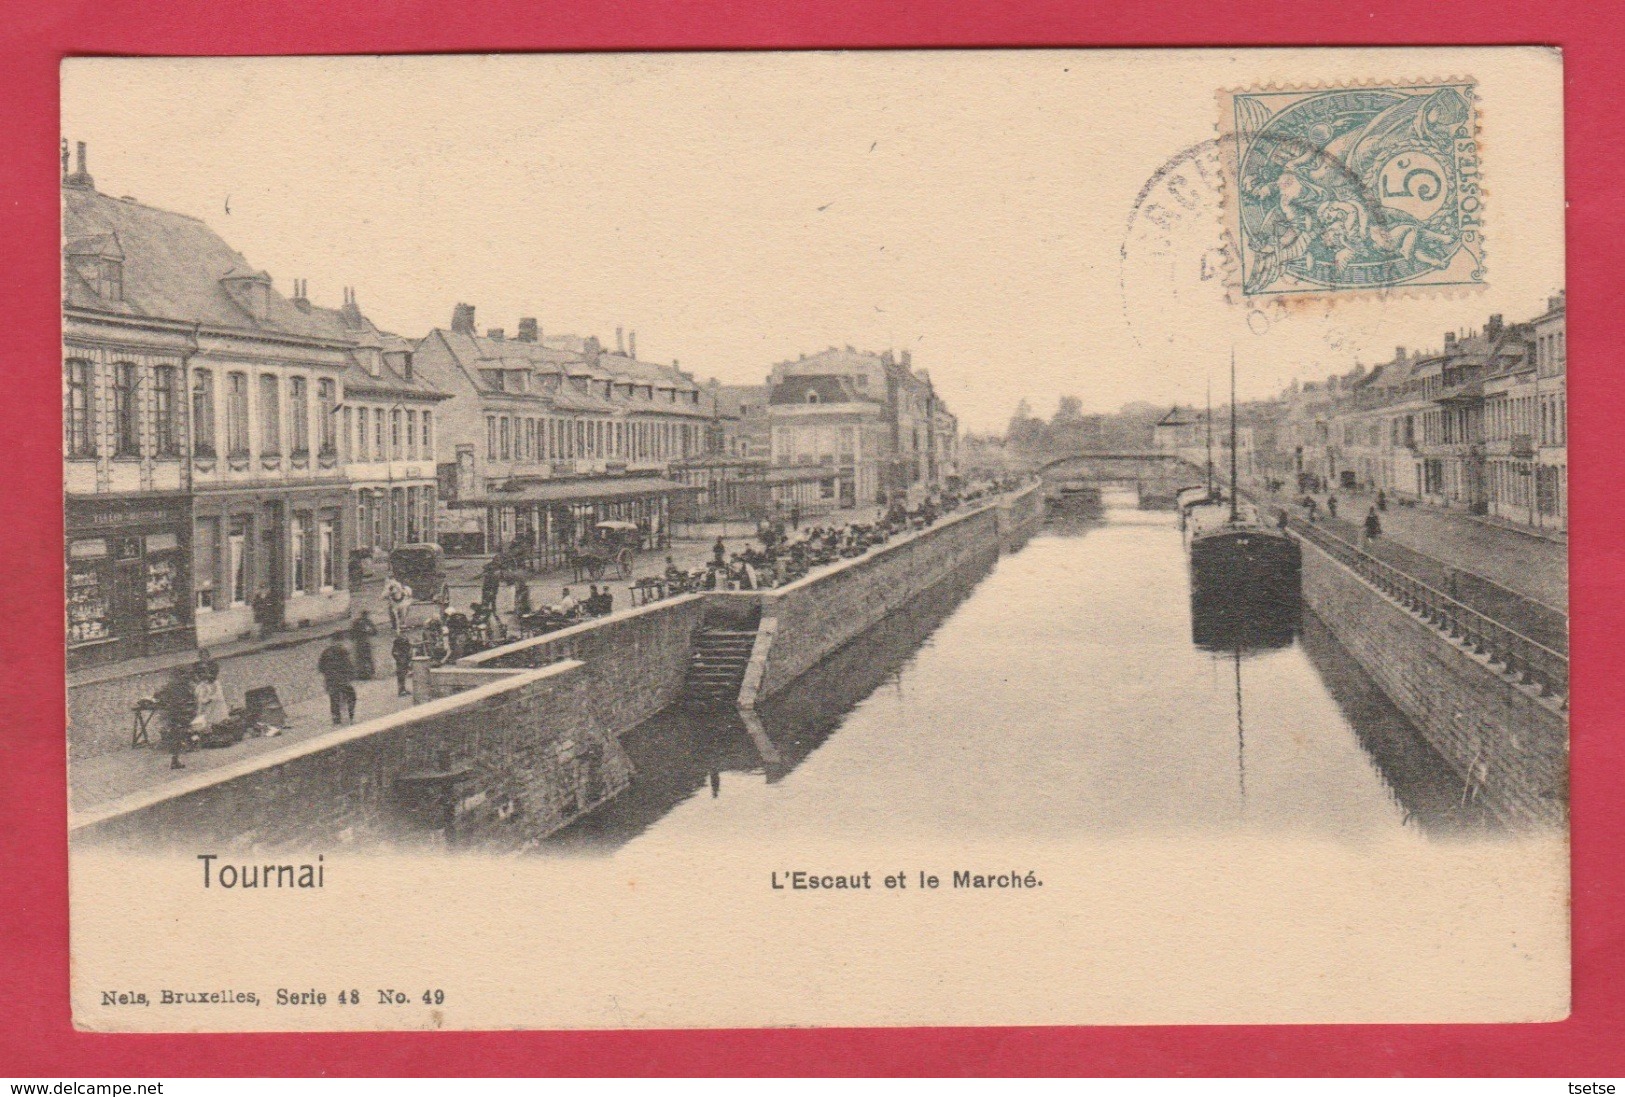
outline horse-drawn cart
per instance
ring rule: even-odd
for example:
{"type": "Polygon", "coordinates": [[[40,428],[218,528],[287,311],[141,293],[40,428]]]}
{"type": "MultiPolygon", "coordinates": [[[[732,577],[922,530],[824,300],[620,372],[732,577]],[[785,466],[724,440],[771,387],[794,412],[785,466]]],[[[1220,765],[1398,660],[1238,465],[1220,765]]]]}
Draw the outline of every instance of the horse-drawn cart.
{"type": "Polygon", "coordinates": [[[580,582],[586,579],[601,580],[608,569],[614,568],[621,580],[631,579],[634,556],[641,543],[641,532],[638,526],[631,522],[611,520],[598,523],[572,556],[571,563],[575,573],[575,581],[580,582]]]}

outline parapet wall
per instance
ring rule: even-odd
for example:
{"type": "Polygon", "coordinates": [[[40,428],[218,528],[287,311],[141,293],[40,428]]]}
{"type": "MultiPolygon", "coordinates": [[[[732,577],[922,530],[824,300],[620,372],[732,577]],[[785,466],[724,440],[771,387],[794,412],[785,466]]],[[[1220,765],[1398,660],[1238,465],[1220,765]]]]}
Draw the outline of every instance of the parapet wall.
{"type": "Polygon", "coordinates": [[[594,682],[573,659],[537,670],[500,673],[472,689],[314,738],[217,770],[203,772],[161,792],[138,794],[69,821],[72,840],[127,842],[147,847],[174,845],[228,851],[342,847],[349,843],[413,845],[468,844],[517,848],[538,840],[628,787],[632,767],[617,741],[595,720],[594,682]]]}
{"type": "Polygon", "coordinates": [[[1562,708],[1533,687],[1510,678],[1500,668],[1391,599],[1311,542],[1300,538],[1303,550],[1303,594],[1306,606],[1317,615],[1416,728],[1502,819],[1515,823],[1561,824],[1567,817],[1567,720],[1562,708]]]}
{"type": "Polygon", "coordinates": [[[677,696],[692,657],[694,635],[702,626],[705,614],[705,596],[690,593],[465,657],[455,667],[431,672],[429,697],[440,697],[477,683],[480,672],[532,669],[569,659],[582,663],[581,717],[613,735],[621,735],[669,705],[677,696]]]}
{"type": "Polygon", "coordinates": [[[900,537],[884,546],[776,590],[755,594],[762,608],[758,637],[739,703],[748,709],[780,692],[823,659],[923,593],[960,573],[988,567],[1001,549],[1001,505],[996,502],[975,510],[950,516],[927,529],[900,537]]]}
{"type": "Polygon", "coordinates": [[[1034,484],[1027,488],[1001,497],[998,503],[998,520],[1001,545],[1007,552],[1020,548],[1042,525],[1045,515],[1043,489],[1041,484],[1034,484]]]}

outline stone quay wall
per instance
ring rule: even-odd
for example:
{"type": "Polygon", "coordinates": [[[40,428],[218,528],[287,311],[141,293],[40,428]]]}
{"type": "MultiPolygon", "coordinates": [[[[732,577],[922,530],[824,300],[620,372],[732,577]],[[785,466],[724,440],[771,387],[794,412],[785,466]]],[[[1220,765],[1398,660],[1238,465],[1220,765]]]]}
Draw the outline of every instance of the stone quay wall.
{"type": "Polygon", "coordinates": [[[689,593],[465,657],[453,667],[434,670],[429,673],[429,698],[441,697],[478,683],[482,673],[540,668],[566,659],[582,663],[581,717],[616,736],[629,731],[675,701],[693,656],[694,636],[704,623],[707,596],[689,593]]]}
{"type": "Polygon", "coordinates": [[[1300,538],[1303,551],[1303,595],[1306,605],[1328,628],[1426,739],[1504,821],[1514,824],[1562,825],[1567,816],[1568,780],[1567,718],[1560,706],[1387,596],[1311,542],[1300,538]]]}
{"type": "Polygon", "coordinates": [[[306,740],[126,798],[70,820],[72,840],[232,851],[368,846],[477,845],[486,848],[521,848],[580,817],[630,786],[631,765],[617,738],[678,700],[698,634],[705,626],[742,628],[760,609],[761,625],[747,687],[751,704],[783,690],[818,662],[932,588],[988,569],[1010,536],[1025,536],[1043,517],[1036,490],[946,517],[935,525],[774,591],[688,594],[465,657],[452,666],[431,669],[421,659],[414,668],[414,707],[306,740]]]}
{"type": "Polygon", "coordinates": [[[179,847],[227,852],[368,846],[522,848],[581,816],[630,786],[631,764],[618,742],[594,720],[593,682],[579,661],[566,660],[538,670],[499,672],[474,688],[309,740],[217,770],[205,771],[160,791],[136,794],[69,821],[74,842],[110,842],[147,848],[179,847]]]}
{"type": "MultiPolygon", "coordinates": [[[[757,600],[761,608],[761,625],[738,701],[746,710],[780,692],[826,657],[920,595],[963,572],[987,567],[1000,552],[1003,502],[996,501],[977,509],[952,515],[926,529],[898,537],[886,545],[774,590],[736,595],[757,600]]],[[[1014,513],[1004,519],[1014,529],[1019,519],[1014,513]]]]}
{"type": "Polygon", "coordinates": [[[1045,515],[1043,491],[1041,484],[1034,484],[1028,488],[1005,495],[998,501],[998,517],[1001,546],[1005,551],[1013,551],[1020,548],[1042,526],[1045,515]]]}

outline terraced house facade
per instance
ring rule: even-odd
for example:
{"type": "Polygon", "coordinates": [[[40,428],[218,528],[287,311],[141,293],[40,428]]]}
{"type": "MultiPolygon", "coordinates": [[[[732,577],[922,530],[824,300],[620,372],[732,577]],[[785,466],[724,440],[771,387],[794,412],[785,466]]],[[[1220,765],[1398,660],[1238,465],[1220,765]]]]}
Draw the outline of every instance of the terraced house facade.
{"type": "MultiPolygon", "coordinates": [[[[69,173],[65,149],[62,186],[64,286],[63,401],[69,664],[78,667],[239,639],[265,628],[300,627],[344,618],[350,611],[347,559],[353,545],[371,545],[375,524],[351,487],[352,470],[365,482],[373,471],[364,456],[415,437],[424,452],[434,447],[427,410],[442,398],[429,387],[390,373],[385,361],[408,344],[382,333],[360,313],[349,290],[342,310],[315,308],[299,288],[290,300],[201,220],[97,192],[80,146],[78,169],[69,173]]],[[[400,489],[417,488],[417,520],[400,519],[401,535],[423,528],[433,509],[434,463],[424,459],[419,477],[400,476],[400,489]]]]}
{"type": "Polygon", "coordinates": [[[1389,361],[1293,388],[1283,395],[1278,463],[1292,472],[1306,474],[1331,487],[1364,488],[1543,529],[1566,530],[1568,514],[1566,432],[1566,306],[1562,293],[1549,298],[1545,311],[1530,320],[1508,325],[1500,314],[1489,317],[1481,329],[1445,333],[1439,351],[1416,352],[1398,348],[1389,361]]]}
{"type": "Polygon", "coordinates": [[[638,359],[635,339],[618,330],[616,351],[608,352],[596,337],[547,336],[534,318],[522,318],[513,337],[497,327],[477,335],[474,306],[458,304],[449,327],[434,330],[416,346],[415,360],[425,379],[450,396],[440,415],[443,424],[436,452],[441,471],[439,537],[449,552],[483,553],[520,541],[544,566],[559,563],[599,520],[632,521],[645,529],[651,544],[663,543],[669,532],[671,498],[692,490],[666,476],[670,464],[702,454],[713,412],[694,379],[677,368],[638,359]]]}

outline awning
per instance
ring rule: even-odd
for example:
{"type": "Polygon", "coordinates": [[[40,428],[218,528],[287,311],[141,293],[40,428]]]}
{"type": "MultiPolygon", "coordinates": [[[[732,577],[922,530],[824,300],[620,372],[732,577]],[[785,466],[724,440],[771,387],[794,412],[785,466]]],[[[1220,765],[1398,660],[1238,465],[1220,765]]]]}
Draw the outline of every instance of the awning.
{"type": "Polygon", "coordinates": [[[493,506],[570,503],[585,503],[662,495],[700,492],[703,488],[683,484],[660,477],[601,477],[540,482],[512,491],[491,491],[482,496],[461,499],[451,505],[458,508],[493,506]]]}
{"type": "Polygon", "coordinates": [[[836,469],[819,466],[805,466],[799,467],[792,466],[768,469],[762,479],[769,484],[776,484],[802,482],[814,482],[837,477],[840,473],[836,469]]]}

